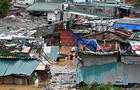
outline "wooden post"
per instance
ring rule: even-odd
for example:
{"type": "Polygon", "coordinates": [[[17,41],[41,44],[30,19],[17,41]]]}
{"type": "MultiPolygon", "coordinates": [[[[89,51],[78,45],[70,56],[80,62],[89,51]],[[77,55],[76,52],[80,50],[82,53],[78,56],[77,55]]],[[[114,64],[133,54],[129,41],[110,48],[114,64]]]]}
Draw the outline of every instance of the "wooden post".
{"type": "Polygon", "coordinates": [[[25,77],[26,85],[29,85],[28,81],[28,77],[26,75],[25,77]]]}
{"type": "Polygon", "coordinates": [[[116,52],[118,49],[118,42],[116,42],[115,47],[116,52]]]}

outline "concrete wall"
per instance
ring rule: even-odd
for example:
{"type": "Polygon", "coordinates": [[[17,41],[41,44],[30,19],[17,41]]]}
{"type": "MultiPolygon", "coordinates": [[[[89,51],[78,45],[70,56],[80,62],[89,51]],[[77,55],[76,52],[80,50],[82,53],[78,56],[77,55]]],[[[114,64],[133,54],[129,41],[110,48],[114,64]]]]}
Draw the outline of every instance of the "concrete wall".
{"type": "Polygon", "coordinates": [[[130,55],[132,56],[121,56],[121,62],[122,62],[126,63],[126,61],[131,64],[140,64],[140,56],[135,55],[137,56],[133,55],[135,56],[130,55]]]}
{"type": "Polygon", "coordinates": [[[53,21],[57,20],[56,19],[55,13],[51,12],[49,13],[48,11],[47,15],[48,21],[51,19],[53,21]]]}
{"type": "Polygon", "coordinates": [[[85,6],[79,5],[81,6],[78,5],[76,6],[71,6],[71,8],[76,10],[80,10],[84,12],[92,13],[97,14],[109,16],[115,16],[115,8],[113,7],[106,7],[92,6],[85,6]]]}
{"type": "Polygon", "coordinates": [[[84,54],[80,56],[82,59],[82,66],[90,66],[95,64],[100,65],[107,64],[108,63],[117,62],[118,56],[116,55],[84,55],[84,54]]]}

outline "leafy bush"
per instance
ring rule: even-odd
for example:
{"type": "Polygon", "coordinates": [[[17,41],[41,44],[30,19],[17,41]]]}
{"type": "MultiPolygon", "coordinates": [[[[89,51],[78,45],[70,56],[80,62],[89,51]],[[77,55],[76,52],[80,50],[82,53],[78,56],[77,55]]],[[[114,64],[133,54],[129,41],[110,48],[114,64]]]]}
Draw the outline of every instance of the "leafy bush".
{"type": "Polygon", "coordinates": [[[41,52],[41,48],[39,49],[37,49],[37,53],[40,54],[41,52]]]}
{"type": "Polygon", "coordinates": [[[84,83],[81,85],[80,90],[124,90],[121,88],[113,86],[110,82],[107,84],[99,84],[95,82],[94,82],[90,84],[84,83]]]}
{"type": "Polygon", "coordinates": [[[7,14],[8,13],[10,9],[9,9],[11,6],[11,1],[13,0],[0,0],[0,14],[7,14]]]}
{"type": "Polygon", "coordinates": [[[34,17],[30,17],[29,20],[34,21],[36,19],[34,17]]]}

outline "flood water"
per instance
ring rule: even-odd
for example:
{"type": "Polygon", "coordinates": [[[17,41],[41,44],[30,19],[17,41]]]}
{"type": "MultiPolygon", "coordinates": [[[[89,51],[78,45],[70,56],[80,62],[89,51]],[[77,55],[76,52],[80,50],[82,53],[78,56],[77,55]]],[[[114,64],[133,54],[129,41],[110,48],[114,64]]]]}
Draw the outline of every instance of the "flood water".
{"type": "MultiPolygon", "coordinates": [[[[49,80],[42,82],[39,83],[39,87],[37,89],[34,84],[30,85],[0,85],[0,90],[45,90],[45,87],[42,85],[44,85],[49,82],[47,81],[49,80]]],[[[71,66],[76,66],[76,60],[71,61],[68,59],[69,60],[61,59],[60,61],[55,63],[55,65],[64,66],[68,66],[73,67],[71,66]]],[[[46,75],[46,77],[47,77],[47,76],[46,75]]]]}
{"type": "Polygon", "coordinates": [[[45,88],[35,88],[34,85],[0,85],[0,90],[45,90],[45,88]]]}

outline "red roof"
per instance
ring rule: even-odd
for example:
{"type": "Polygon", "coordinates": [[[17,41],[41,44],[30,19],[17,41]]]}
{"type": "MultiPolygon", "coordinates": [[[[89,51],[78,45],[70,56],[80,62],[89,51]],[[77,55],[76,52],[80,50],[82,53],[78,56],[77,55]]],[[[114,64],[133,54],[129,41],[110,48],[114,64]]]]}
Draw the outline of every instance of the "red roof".
{"type": "Polygon", "coordinates": [[[71,31],[61,31],[60,35],[61,41],[61,45],[64,46],[76,46],[76,44],[74,42],[73,35],[71,31]]]}
{"type": "Polygon", "coordinates": [[[29,53],[31,49],[31,47],[24,47],[22,51],[24,53],[29,53]]]}

